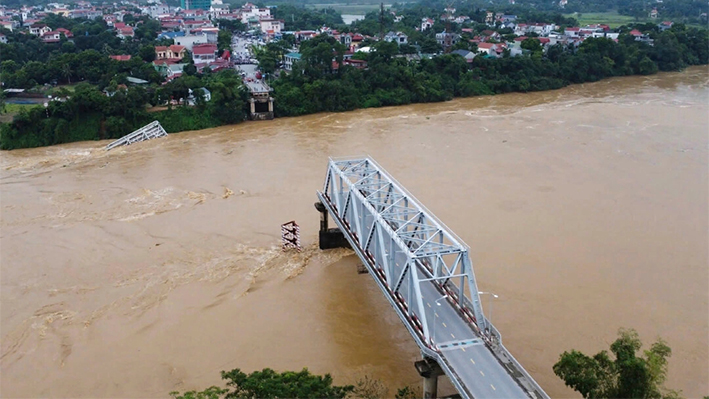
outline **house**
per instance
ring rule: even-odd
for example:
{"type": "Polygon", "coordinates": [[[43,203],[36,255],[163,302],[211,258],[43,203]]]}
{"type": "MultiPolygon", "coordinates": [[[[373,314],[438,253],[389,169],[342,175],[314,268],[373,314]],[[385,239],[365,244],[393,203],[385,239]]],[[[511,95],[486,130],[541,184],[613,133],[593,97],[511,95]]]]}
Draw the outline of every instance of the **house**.
{"type": "Polygon", "coordinates": [[[673,26],[673,22],[669,21],[665,21],[659,24],[658,23],[658,27],[661,32],[671,28],[673,26]]]}
{"type": "Polygon", "coordinates": [[[425,18],[422,19],[421,26],[421,31],[424,31],[430,28],[434,25],[434,21],[430,18],[425,17],[425,18]]]}
{"type": "Polygon", "coordinates": [[[293,53],[289,53],[284,56],[284,69],[287,71],[292,71],[293,65],[293,64],[301,59],[301,54],[296,52],[291,52],[293,53]]]}
{"type": "Polygon", "coordinates": [[[570,38],[576,38],[580,37],[580,28],[578,27],[566,27],[564,31],[565,36],[566,36],[570,38]]]}
{"type": "Polygon", "coordinates": [[[280,34],[284,28],[284,20],[278,20],[269,18],[265,18],[259,20],[260,29],[262,33],[265,33],[271,35],[280,34]]]}
{"type": "Polygon", "coordinates": [[[6,36],[5,35],[0,33],[0,43],[6,44],[8,41],[6,36]]]}
{"type": "Polygon", "coordinates": [[[217,45],[213,44],[198,44],[193,46],[192,51],[192,57],[195,63],[208,63],[216,60],[217,45]]]}
{"type": "Polygon", "coordinates": [[[131,59],[131,55],[109,55],[109,58],[113,59],[117,61],[128,61],[131,59]]]}
{"type": "Polygon", "coordinates": [[[438,43],[445,49],[449,48],[456,44],[461,37],[457,34],[449,32],[436,33],[436,39],[438,43]]]}
{"type": "Polygon", "coordinates": [[[71,38],[73,37],[73,33],[69,30],[64,28],[57,28],[56,31],[62,34],[67,38],[71,38]]]}
{"type": "Polygon", "coordinates": [[[388,42],[394,42],[398,44],[398,45],[407,44],[408,42],[408,36],[402,32],[397,32],[395,33],[390,31],[390,32],[385,35],[384,40],[388,42]]]}
{"type": "Polygon", "coordinates": [[[179,60],[185,57],[187,51],[185,47],[180,45],[172,45],[168,46],[155,46],[156,60],[171,59],[177,59],[179,60]]]}
{"type": "Polygon", "coordinates": [[[204,44],[208,44],[207,36],[203,34],[201,35],[191,35],[179,36],[174,38],[174,43],[178,45],[184,46],[187,50],[191,51],[195,45],[204,44]]]}
{"type": "Polygon", "coordinates": [[[485,23],[488,25],[494,25],[494,16],[492,11],[488,11],[486,12],[485,23]]]}
{"type": "Polygon", "coordinates": [[[451,52],[451,54],[456,54],[461,56],[465,59],[467,63],[471,64],[476,55],[476,54],[471,51],[467,50],[461,50],[456,50],[451,52]]]}
{"type": "Polygon", "coordinates": [[[478,54],[482,54],[490,56],[494,56],[497,55],[498,45],[499,44],[489,43],[484,42],[478,44],[478,54]]]}
{"type": "Polygon", "coordinates": [[[19,23],[17,21],[9,19],[3,19],[1,20],[0,21],[0,27],[4,28],[10,31],[13,31],[13,29],[19,27],[19,23]]]}
{"type": "MultiPolygon", "coordinates": [[[[203,87],[195,90],[202,92],[203,100],[208,103],[211,99],[211,92],[207,89],[203,87]]],[[[188,105],[192,106],[196,105],[196,99],[193,93],[194,93],[192,89],[188,89],[189,91],[189,97],[188,95],[187,101],[188,105]]]]}
{"type": "Polygon", "coordinates": [[[343,63],[345,65],[349,65],[357,69],[366,69],[367,67],[367,61],[365,60],[360,60],[349,58],[351,59],[344,60],[343,63]]]}
{"type": "Polygon", "coordinates": [[[649,16],[651,19],[655,19],[657,18],[659,14],[657,8],[654,8],[650,11],[649,16]]]}
{"type": "Polygon", "coordinates": [[[134,31],[133,27],[129,26],[125,26],[127,27],[121,28],[119,29],[116,36],[122,39],[126,39],[133,38],[135,34],[134,31]]]}
{"type": "Polygon", "coordinates": [[[50,29],[47,25],[41,24],[34,24],[30,26],[29,33],[33,35],[38,36],[40,37],[46,33],[51,32],[51,27],[50,29]]]}
{"type": "Polygon", "coordinates": [[[41,40],[46,43],[58,43],[61,39],[62,34],[60,32],[54,31],[50,31],[45,33],[41,36],[41,40]]]}
{"type": "Polygon", "coordinates": [[[457,16],[454,20],[455,23],[462,24],[470,20],[470,17],[466,16],[457,16]]]}

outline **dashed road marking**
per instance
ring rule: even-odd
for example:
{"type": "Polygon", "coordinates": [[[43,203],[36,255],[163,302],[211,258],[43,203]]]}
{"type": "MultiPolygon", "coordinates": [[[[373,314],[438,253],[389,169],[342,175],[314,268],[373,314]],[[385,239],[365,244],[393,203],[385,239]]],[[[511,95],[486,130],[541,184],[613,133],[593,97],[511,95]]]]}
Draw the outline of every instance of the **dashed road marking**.
{"type": "Polygon", "coordinates": [[[439,315],[438,314],[434,312],[435,317],[439,317],[439,315]]]}
{"type": "Polygon", "coordinates": [[[465,352],[465,348],[463,347],[461,347],[462,351],[465,352]]]}
{"type": "Polygon", "coordinates": [[[443,321],[442,325],[447,328],[447,326],[443,321]]]}
{"type": "Polygon", "coordinates": [[[494,391],[495,390],[497,389],[493,386],[495,385],[490,384],[490,385],[494,391]]]}
{"type": "Polygon", "coordinates": [[[485,375],[482,370],[480,370],[480,374],[483,376],[485,376],[485,375]]]}
{"type": "Polygon", "coordinates": [[[428,307],[430,308],[431,307],[430,303],[427,303],[428,307]]]}
{"type": "Polygon", "coordinates": [[[476,363],[474,361],[471,357],[470,361],[474,364],[476,363]]]}
{"type": "Polygon", "coordinates": [[[455,336],[451,333],[452,338],[454,338],[455,340],[455,336]]]}

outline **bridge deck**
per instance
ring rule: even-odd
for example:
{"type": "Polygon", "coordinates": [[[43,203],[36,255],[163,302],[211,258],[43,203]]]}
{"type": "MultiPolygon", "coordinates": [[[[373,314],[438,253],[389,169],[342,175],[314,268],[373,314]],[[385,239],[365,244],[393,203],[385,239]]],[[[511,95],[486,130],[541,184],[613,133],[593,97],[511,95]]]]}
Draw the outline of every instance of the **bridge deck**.
{"type": "Polygon", "coordinates": [[[542,389],[505,349],[497,331],[483,315],[467,246],[428,210],[370,158],[330,160],[323,192],[318,192],[319,198],[394,308],[424,355],[436,360],[464,398],[549,398],[542,389]]]}

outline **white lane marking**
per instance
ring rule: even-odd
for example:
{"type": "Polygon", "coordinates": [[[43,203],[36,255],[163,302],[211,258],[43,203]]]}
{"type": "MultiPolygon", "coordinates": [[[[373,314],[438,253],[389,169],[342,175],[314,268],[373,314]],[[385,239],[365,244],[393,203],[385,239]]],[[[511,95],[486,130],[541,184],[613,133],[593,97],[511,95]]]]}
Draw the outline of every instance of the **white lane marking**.
{"type": "Polygon", "coordinates": [[[480,371],[481,375],[484,376],[485,376],[485,375],[481,369],[480,371]]]}
{"type": "Polygon", "coordinates": [[[462,351],[465,352],[465,348],[463,347],[461,347],[462,351]]]}
{"type": "Polygon", "coordinates": [[[442,325],[447,328],[447,325],[443,322],[442,321],[442,325]]]}
{"type": "Polygon", "coordinates": [[[427,303],[428,307],[430,308],[431,307],[430,303],[427,303]]]}
{"type": "Polygon", "coordinates": [[[455,336],[451,333],[452,338],[454,338],[455,340],[455,336]]]}
{"type": "Polygon", "coordinates": [[[474,361],[471,357],[470,361],[474,364],[476,363],[474,361]]]}
{"type": "Polygon", "coordinates": [[[434,313],[435,317],[439,317],[439,316],[435,311],[434,313]]]}
{"type": "Polygon", "coordinates": [[[495,390],[497,389],[493,386],[495,385],[490,384],[490,385],[494,391],[495,390]]]}

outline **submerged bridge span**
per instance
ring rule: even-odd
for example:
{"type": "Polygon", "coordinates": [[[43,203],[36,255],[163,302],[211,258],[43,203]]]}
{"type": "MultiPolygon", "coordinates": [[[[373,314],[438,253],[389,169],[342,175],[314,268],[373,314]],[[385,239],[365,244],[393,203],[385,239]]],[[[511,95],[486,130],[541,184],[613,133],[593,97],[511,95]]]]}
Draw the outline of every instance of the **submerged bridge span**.
{"type": "Polygon", "coordinates": [[[500,334],[484,315],[467,245],[449,229],[370,157],[350,159],[330,159],[323,189],[317,193],[320,202],[315,205],[321,213],[320,245],[322,249],[349,244],[353,248],[400,318],[421,350],[424,359],[415,365],[424,380],[425,397],[436,397],[437,376],[446,374],[463,398],[533,398],[545,399],[549,397],[502,344],[500,334]],[[332,218],[339,229],[328,229],[327,214],[332,218]]]}

